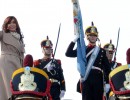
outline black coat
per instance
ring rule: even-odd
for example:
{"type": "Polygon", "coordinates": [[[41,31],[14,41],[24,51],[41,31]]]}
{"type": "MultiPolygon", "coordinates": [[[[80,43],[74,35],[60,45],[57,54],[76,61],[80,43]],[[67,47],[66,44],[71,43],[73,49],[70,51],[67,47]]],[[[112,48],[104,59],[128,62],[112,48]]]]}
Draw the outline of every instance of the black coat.
{"type": "MultiPolygon", "coordinates": [[[[101,70],[93,69],[91,69],[87,79],[86,80],[82,82],[77,84],[78,87],[77,88],[78,92],[81,92],[82,94],[82,100],[102,100],[103,93],[104,89],[103,86],[104,82],[103,82],[104,73],[105,73],[106,73],[107,79],[106,78],[107,82],[109,82],[108,79],[110,78],[108,78],[110,71],[111,71],[110,66],[108,59],[106,55],[106,51],[104,49],[100,48],[99,52],[96,59],[95,60],[93,65],[94,67],[98,67],[98,69],[100,68],[101,70]],[[103,74],[102,72],[103,72],[104,72],[103,74]],[[81,89],[80,87],[81,85],[81,89]]],[[[65,54],[66,54],[67,57],[77,57],[77,49],[73,50],[74,48],[75,43],[71,42],[65,54]]],[[[87,45],[86,50],[86,55],[95,47],[88,47],[87,45]]],[[[92,53],[86,58],[87,62],[88,62],[90,58],[92,53]]]]}
{"type": "Polygon", "coordinates": [[[58,83],[61,83],[59,84],[60,86],[61,91],[62,90],[66,90],[64,77],[63,72],[63,70],[61,66],[61,61],[56,59],[55,58],[53,63],[54,65],[54,69],[53,67],[54,70],[53,70],[49,72],[48,72],[46,68],[44,69],[44,67],[53,59],[37,59],[39,60],[35,60],[34,63],[34,67],[36,67],[42,69],[47,73],[50,79],[55,79],[59,81],[58,83]],[[53,71],[55,70],[55,72],[53,71]]]}
{"type": "MultiPolygon", "coordinates": [[[[106,51],[104,49],[100,48],[100,50],[97,56],[97,58],[96,58],[94,63],[93,66],[99,67],[101,69],[105,72],[108,77],[111,70],[110,65],[108,59],[106,55],[106,51]]],[[[71,42],[67,49],[67,50],[65,54],[67,57],[77,57],[77,49],[74,50],[75,43],[71,42]]],[[[94,48],[91,48],[87,47],[86,52],[86,54],[94,48]]],[[[89,61],[91,54],[87,57],[87,63],[89,61]]],[[[108,83],[108,79],[107,77],[107,81],[108,83]]],[[[91,71],[90,72],[91,74],[91,71]]]]}

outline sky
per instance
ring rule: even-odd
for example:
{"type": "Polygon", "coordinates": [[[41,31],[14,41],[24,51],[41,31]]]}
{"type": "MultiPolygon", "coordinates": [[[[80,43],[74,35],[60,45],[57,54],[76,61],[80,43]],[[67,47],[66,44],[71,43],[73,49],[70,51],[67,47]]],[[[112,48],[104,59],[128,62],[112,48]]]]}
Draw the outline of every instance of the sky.
{"type": "MultiPolygon", "coordinates": [[[[55,56],[56,59],[60,59],[62,63],[62,67],[64,71],[64,74],[66,82],[66,92],[64,97],[63,100],[81,100],[81,94],[77,93],[76,90],[76,84],[80,77],[79,76],[76,65],[76,58],[69,58],[65,56],[65,53],[67,48],[69,44],[74,38],[73,12],[73,8],[71,0],[1,0],[0,13],[0,30],[4,21],[7,16],[15,16],[18,20],[22,33],[24,36],[25,49],[26,51],[25,55],[28,54],[32,54],[34,59],[35,60],[43,57],[42,50],[41,52],[40,42],[47,37],[48,35],[50,40],[52,40],[54,47],[52,48],[55,48],[58,33],[59,25],[61,22],[61,26],[59,39],[57,48],[55,56]]],[[[79,0],[79,2],[82,14],[83,24],[83,28],[85,31],[86,27],[90,26],[93,20],[94,24],[97,28],[99,33],[99,37],[101,42],[101,46],[109,42],[112,38],[112,42],[116,47],[117,43],[118,30],[120,27],[120,32],[117,53],[117,62],[119,62],[123,64],[126,64],[126,52],[129,47],[130,49],[130,44],[129,40],[130,36],[130,11],[129,0],[79,0]]],[[[87,45],[87,41],[85,39],[86,43],[87,45]]]]}

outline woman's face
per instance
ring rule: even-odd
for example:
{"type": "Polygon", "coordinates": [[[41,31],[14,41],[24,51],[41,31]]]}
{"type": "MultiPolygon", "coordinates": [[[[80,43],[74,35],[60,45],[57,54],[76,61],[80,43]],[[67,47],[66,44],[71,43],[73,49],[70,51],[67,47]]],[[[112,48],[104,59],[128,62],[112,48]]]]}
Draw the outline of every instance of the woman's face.
{"type": "Polygon", "coordinates": [[[7,25],[7,29],[11,31],[9,32],[16,32],[16,24],[14,19],[12,19],[10,23],[7,25]]]}

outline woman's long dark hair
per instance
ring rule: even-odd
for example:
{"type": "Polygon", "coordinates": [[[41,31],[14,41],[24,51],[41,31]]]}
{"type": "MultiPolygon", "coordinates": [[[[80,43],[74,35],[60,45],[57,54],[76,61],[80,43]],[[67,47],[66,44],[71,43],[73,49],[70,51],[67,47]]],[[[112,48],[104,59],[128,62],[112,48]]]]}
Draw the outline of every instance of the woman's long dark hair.
{"type": "Polygon", "coordinates": [[[20,39],[23,43],[23,37],[21,33],[21,30],[18,23],[17,19],[13,16],[8,16],[5,20],[2,26],[2,29],[5,33],[9,33],[11,31],[6,27],[8,27],[8,23],[9,25],[13,19],[14,19],[14,20],[16,24],[16,32],[20,35],[20,39]]]}

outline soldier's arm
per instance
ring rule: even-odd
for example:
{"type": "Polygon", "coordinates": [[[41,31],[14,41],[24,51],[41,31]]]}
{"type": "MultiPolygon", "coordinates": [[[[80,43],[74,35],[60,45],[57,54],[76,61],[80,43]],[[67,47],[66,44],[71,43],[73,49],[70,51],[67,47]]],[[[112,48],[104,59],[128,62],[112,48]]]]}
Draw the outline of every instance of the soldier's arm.
{"type": "Polygon", "coordinates": [[[111,69],[110,64],[106,55],[106,52],[104,50],[103,59],[103,67],[105,68],[103,68],[106,75],[106,81],[108,84],[109,80],[109,74],[111,71],[111,69]]]}
{"type": "Polygon", "coordinates": [[[68,47],[65,54],[67,57],[77,57],[77,50],[76,49],[74,50],[73,51],[75,44],[74,42],[71,42],[68,47]]]}
{"type": "Polygon", "coordinates": [[[58,60],[58,64],[60,69],[60,84],[61,90],[65,90],[66,91],[65,79],[64,78],[63,70],[61,66],[61,60],[58,60]]]}

